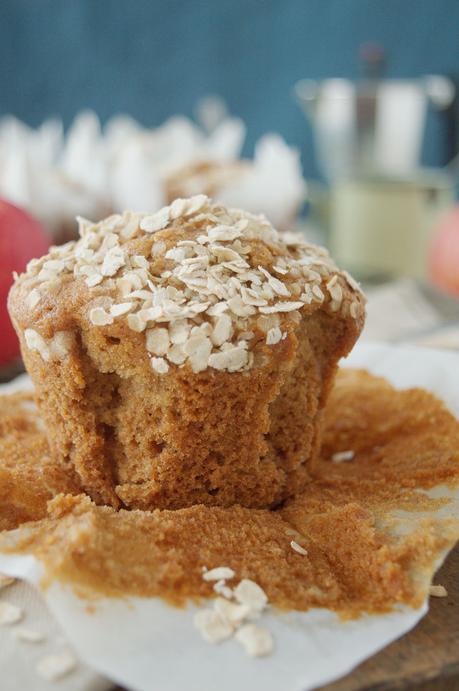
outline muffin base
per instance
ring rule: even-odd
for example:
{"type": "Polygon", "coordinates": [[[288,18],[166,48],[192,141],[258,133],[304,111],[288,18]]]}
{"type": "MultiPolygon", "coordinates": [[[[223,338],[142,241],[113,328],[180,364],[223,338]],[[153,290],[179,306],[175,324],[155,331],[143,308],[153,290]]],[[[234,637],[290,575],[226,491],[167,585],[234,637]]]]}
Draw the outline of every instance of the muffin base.
{"type": "Polygon", "coordinates": [[[27,368],[35,384],[38,405],[46,423],[49,442],[55,457],[74,468],[85,490],[96,503],[133,509],[178,508],[199,504],[229,506],[236,504],[257,508],[275,507],[304,486],[309,477],[308,468],[320,449],[323,407],[332,384],[338,360],[349,352],[359,332],[359,325],[352,319],[341,319],[322,310],[303,317],[298,325],[291,324],[286,338],[274,346],[260,348],[258,365],[245,372],[218,372],[209,369],[195,374],[187,367],[173,369],[165,375],[158,375],[152,369],[139,337],[126,338],[116,332],[117,327],[80,330],[70,353],[62,360],[46,362],[23,343],[23,353],[27,368]]]}

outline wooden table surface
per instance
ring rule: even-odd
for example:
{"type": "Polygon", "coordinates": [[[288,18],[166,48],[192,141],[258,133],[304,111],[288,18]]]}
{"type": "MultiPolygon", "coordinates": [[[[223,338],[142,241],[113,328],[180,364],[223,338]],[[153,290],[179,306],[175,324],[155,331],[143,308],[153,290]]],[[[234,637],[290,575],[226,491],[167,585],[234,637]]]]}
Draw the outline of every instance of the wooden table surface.
{"type": "Polygon", "coordinates": [[[431,598],[429,612],[412,631],[362,664],[348,676],[334,683],[321,688],[321,691],[390,691],[394,690],[439,691],[459,690],[459,545],[457,545],[435,577],[434,582],[445,586],[448,592],[448,598],[431,598]]]}

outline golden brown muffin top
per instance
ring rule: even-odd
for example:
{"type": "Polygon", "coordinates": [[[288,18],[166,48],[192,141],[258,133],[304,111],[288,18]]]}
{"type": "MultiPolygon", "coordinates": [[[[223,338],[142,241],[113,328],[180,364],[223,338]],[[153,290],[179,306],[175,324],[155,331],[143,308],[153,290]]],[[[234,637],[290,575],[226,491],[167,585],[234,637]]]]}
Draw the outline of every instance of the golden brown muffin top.
{"type": "Polygon", "coordinates": [[[128,212],[110,217],[96,224],[79,218],[80,240],[51,248],[48,255],[30,262],[13,291],[22,305],[18,311],[16,297],[11,301],[13,313],[24,329],[27,346],[40,352],[44,359],[51,359],[71,345],[72,336],[57,323],[51,329],[53,340],[48,342],[36,327],[52,319],[53,309],[44,310],[44,304],[51,294],[55,296],[54,302],[68,303],[67,312],[74,303],[94,328],[103,328],[121,319],[132,332],[145,333],[145,342],[153,370],[163,375],[172,366],[183,366],[187,361],[195,373],[210,367],[217,370],[242,371],[254,365],[253,346],[262,337],[267,345],[276,346],[302,316],[321,308],[361,322],[363,318],[363,298],[358,286],[346,272],[339,271],[324,249],[307,243],[301,234],[277,232],[265,217],[215,204],[204,194],[186,199],[178,199],[154,214],[128,212]],[[72,299],[77,292],[78,302],[72,299]]]}

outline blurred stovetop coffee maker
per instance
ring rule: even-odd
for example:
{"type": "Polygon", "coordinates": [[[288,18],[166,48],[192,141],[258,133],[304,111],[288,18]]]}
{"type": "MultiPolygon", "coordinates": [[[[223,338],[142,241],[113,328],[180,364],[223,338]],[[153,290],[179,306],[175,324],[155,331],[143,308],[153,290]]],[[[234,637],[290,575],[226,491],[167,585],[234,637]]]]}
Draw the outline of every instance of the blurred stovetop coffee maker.
{"type": "Polygon", "coordinates": [[[295,95],[313,129],[317,161],[327,187],[311,182],[309,198],[313,218],[319,218],[325,238],[337,260],[362,280],[374,282],[385,281],[401,277],[425,278],[428,254],[433,232],[439,220],[454,205],[455,165],[433,168],[421,167],[421,155],[426,133],[427,116],[432,111],[447,147],[445,165],[455,157],[458,146],[455,118],[456,91],[453,81],[446,76],[430,75],[412,79],[384,79],[385,52],[376,45],[366,45],[361,48],[362,78],[356,81],[334,78],[317,81],[305,79],[295,84],[295,95]]]}

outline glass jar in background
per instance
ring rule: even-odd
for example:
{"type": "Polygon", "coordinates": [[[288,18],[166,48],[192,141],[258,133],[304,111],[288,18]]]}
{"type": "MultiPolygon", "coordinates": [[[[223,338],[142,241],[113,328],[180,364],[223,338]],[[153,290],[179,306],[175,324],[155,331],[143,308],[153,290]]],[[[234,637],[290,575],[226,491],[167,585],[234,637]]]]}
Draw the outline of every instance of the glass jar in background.
{"type": "Polygon", "coordinates": [[[330,246],[332,254],[338,263],[346,268],[360,280],[375,282],[391,280],[401,277],[409,277],[421,279],[426,278],[427,256],[433,230],[439,219],[454,203],[454,188],[452,179],[445,172],[423,170],[408,178],[401,178],[385,176],[357,177],[335,181],[330,190],[330,246]]]}

